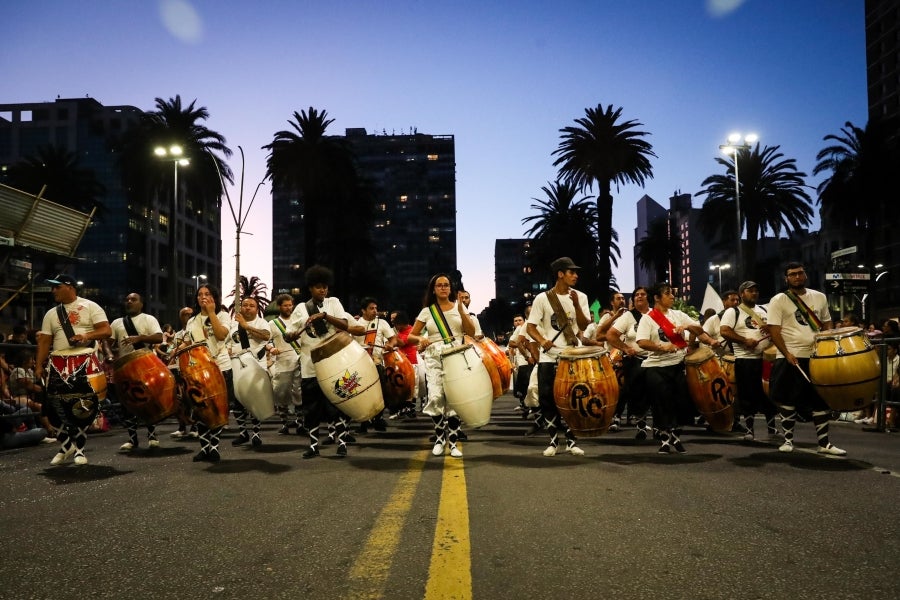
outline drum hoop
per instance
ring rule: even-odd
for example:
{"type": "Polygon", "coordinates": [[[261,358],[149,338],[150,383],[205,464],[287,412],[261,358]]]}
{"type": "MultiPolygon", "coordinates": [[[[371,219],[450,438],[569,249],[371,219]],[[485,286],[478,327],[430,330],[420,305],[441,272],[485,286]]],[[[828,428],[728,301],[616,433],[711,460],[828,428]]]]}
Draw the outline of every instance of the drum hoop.
{"type": "Polygon", "coordinates": [[[97,353],[97,349],[93,347],[76,347],[74,348],[68,348],[52,351],[49,356],[52,357],[63,357],[82,356],[86,356],[97,353]]]}
{"type": "Polygon", "coordinates": [[[815,337],[816,341],[825,340],[838,340],[858,335],[864,337],[862,328],[850,326],[852,327],[846,327],[827,330],[815,333],[815,337]]]}
{"type": "Polygon", "coordinates": [[[441,358],[452,355],[458,353],[464,352],[470,348],[474,348],[474,344],[461,344],[463,345],[452,346],[446,347],[441,350],[441,358]]]}
{"type": "Polygon", "coordinates": [[[715,353],[707,346],[701,346],[686,356],[684,360],[685,364],[696,365],[701,364],[710,358],[715,357],[715,353]]]}
{"type": "Polygon", "coordinates": [[[822,360],[846,357],[857,355],[865,354],[876,351],[870,346],[865,349],[857,351],[849,352],[844,351],[839,353],[828,355],[819,356],[814,350],[813,354],[810,356],[810,360],[822,360]]]}
{"type": "Polygon", "coordinates": [[[176,351],[172,356],[172,360],[176,359],[182,354],[189,352],[194,349],[201,346],[205,346],[209,350],[207,341],[203,341],[197,342],[191,344],[176,351]]]}
{"type": "Polygon", "coordinates": [[[558,355],[558,359],[575,360],[585,358],[602,358],[603,355],[609,354],[609,350],[604,348],[584,347],[582,346],[573,348],[569,347],[562,349],[558,355]]]}
{"type": "Polygon", "coordinates": [[[152,350],[146,349],[138,349],[117,358],[113,363],[113,371],[116,371],[123,367],[127,364],[134,360],[142,357],[148,354],[155,354],[152,350]]]}

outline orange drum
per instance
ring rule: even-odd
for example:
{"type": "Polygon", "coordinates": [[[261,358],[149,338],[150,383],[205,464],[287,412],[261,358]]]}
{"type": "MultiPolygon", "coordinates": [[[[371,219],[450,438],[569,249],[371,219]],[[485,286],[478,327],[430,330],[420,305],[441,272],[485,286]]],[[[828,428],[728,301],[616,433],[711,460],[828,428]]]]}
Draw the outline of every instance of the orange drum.
{"type": "Polygon", "coordinates": [[[405,354],[397,349],[387,352],[382,355],[384,372],[380,382],[385,403],[389,409],[396,409],[413,398],[417,382],[414,367],[405,354]]]}
{"type": "Polygon", "coordinates": [[[69,422],[80,427],[87,427],[93,422],[99,411],[99,403],[106,399],[107,385],[106,377],[94,348],[81,347],[55,351],[50,354],[48,368],[48,381],[46,394],[59,415],[69,422]]]}
{"type": "Polygon", "coordinates": [[[212,430],[228,424],[228,393],[224,376],[211,355],[206,342],[202,341],[185,347],[177,351],[173,358],[178,361],[181,376],[184,382],[183,397],[193,408],[193,415],[212,430]]]}
{"type": "Polygon", "coordinates": [[[576,435],[582,437],[596,437],[606,432],[614,417],[619,395],[619,384],[607,350],[594,346],[589,347],[567,348],[560,353],[554,384],[554,399],[561,416],[576,435]]]}
{"type": "Polygon", "coordinates": [[[612,348],[609,352],[609,358],[617,377],[620,389],[624,387],[625,381],[624,364],[623,360],[624,358],[622,350],[618,348],[612,348]]]}
{"type": "Polygon", "coordinates": [[[730,386],[734,400],[736,401],[738,397],[738,391],[736,382],[735,365],[735,356],[732,354],[725,354],[719,359],[726,376],[726,378],[730,386]]]}
{"type": "Polygon", "coordinates": [[[139,349],[118,358],[113,364],[115,387],[119,398],[129,412],[147,424],[154,424],[174,414],[178,407],[175,392],[175,377],[154,351],[147,349],[139,349]]]}
{"type": "Polygon", "coordinates": [[[355,421],[360,422],[372,419],[383,411],[384,405],[380,382],[380,376],[372,359],[363,347],[354,340],[347,332],[339,331],[325,339],[311,350],[311,358],[315,366],[317,381],[324,394],[335,407],[355,421]]]}
{"type": "Polygon", "coordinates": [[[505,390],[497,363],[491,355],[489,349],[484,346],[481,341],[477,341],[469,336],[464,336],[465,345],[471,346],[474,350],[475,354],[481,359],[490,378],[492,389],[492,400],[501,396],[505,390]]]}
{"type": "Polygon", "coordinates": [[[496,366],[501,388],[502,390],[501,395],[509,388],[512,376],[512,366],[506,354],[502,352],[495,342],[489,338],[486,337],[476,342],[483,351],[490,356],[496,366]]]}
{"type": "Polygon", "coordinates": [[[832,410],[844,412],[855,411],[872,403],[879,392],[881,373],[880,357],[861,329],[853,326],[817,332],[815,348],[810,360],[810,379],[819,394],[832,410]]]}
{"type": "Polygon", "coordinates": [[[727,376],[714,352],[707,346],[702,346],[686,356],[685,361],[686,377],[690,396],[699,412],[703,415],[710,426],[713,430],[723,432],[731,431],[734,417],[734,398],[727,376]]]}
{"type": "Polygon", "coordinates": [[[770,396],[770,379],[772,370],[777,354],[777,348],[773,345],[766,348],[762,353],[763,360],[762,369],[762,384],[763,390],[767,397],[770,396]]]}

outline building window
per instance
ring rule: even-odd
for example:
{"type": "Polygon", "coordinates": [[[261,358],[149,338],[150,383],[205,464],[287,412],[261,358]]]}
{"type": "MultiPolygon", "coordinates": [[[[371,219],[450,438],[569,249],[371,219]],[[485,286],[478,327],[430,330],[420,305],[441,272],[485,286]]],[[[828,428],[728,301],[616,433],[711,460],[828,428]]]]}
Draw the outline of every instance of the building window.
{"type": "Polygon", "coordinates": [[[427,160],[431,161],[435,161],[439,159],[439,156],[436,154],[428,154],[427,156],[427,160]]]}

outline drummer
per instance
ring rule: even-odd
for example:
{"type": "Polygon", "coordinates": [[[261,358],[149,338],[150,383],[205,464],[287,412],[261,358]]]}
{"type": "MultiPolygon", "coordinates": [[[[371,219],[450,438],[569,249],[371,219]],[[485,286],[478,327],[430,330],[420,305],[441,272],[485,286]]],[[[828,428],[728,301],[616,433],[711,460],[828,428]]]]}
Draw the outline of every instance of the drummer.
{"type": "MultiPolygon", "coordinates": [[[[380,378],[384,378],[383,352],[390,352],[398,345],[397,334],[387,321],[379,316],[377,300],[372,297],[365,297],[360,304],[361,316],[351,325],[350,330],[357,342],[361,344],[374,361],[380,378]]],[[[381,414],[368,421],[360,424],[359,433],[366,433],[370,425],[377,431],[386,431],[387,424],[381,414]]]]}
{"type": "MultiPolygon", "coordinates": [[[[180,329],[174,333],[170,342],[165,348],[161,357],[166,361],[176,380],[176,389],[180,405],[176,417],[178,421],[178,428],[169,434],[173,438],[179,439],[185,437],[197,438],[199,436],[197,424],[191,416],[192,408],[189,403],[182,396],[181,387],[183,382],[181,378],[178,362],[171,358],[177,348],[185,343],[189,337],[185,328],[186,324],[193,315],[193,308],[185,306],[179,310],[179,317],[180,329]]],[[[157,352],[161,351],[162,346],[157,346],[157,352]]]]}
{"type": "MultiPolygon", "coordinates": [[[[231,364],[226,345],[231,328],[232,320],[227,310],[221,305],[219,289],[209,284],[201,284],[197,290],[194,314],[185,325],[186,334],[185,343],[195,343],[206,342],[211,356],[222,373],[226,384],[229,405],[233,407],[236,402],[235,398],[231,364]]],[[[197,425],[202,450],[192,459],[196,462],[219,462],[221,458],[218,447],[220,436],[224,426],[212,428],[202,422],[197,425]]]]}
{"type": "Polygon", "coordinates": [[[622,353],[622,366],[624,373],[624,384],[619,396],[619,404],[628,409],[629,418],[635,416],[637,429],[635,440],[646,440],[650,430],[647,425],[646,418],[650,405],[646,391],[646,383],[645,372],[641,367],[643,360],[650,355],[650,351],[642,349],[636,342],[638,322],[650,309],[647,287],[639,286],[632,293],[633,309],[624,312],[612,323],[606,334],[607,345],[611,348],[619,349],[622,353]]]}
{"type": "Polygon", "coordinates": [[[422,411],[431,417],[434,425],[435,441],[431,452],[435,456],[442,456],[449,443],[451,457],[459,458],[464,455],[458,445],[461,421],[455,411],[447,405],[443,375],[442,352],[445,348],[462,343],[464,335],[472,336],[476,334],[475,326],[463,302],[459,299],[448,275],[440,273],[431,277],[423,299],[423,308],[417,316],[410,335],[422,337],[419,348],[424,360],[428,392],[428,402],[422,411]]]}
{"type": "MultiPolygon", "coordinates": [[[[137,350],[145,349],[162,342],[163,338],[162,330],[157,319],[151,315],[143,312],[143,300],[140,294],[133,292],[127,295],[125,299],[125,316],[114,320],[111,325],[112,335],[112,349],[106,356],[120,358],[137,350]]],[[[129,440],[120,446],[120,452],[130,452],[139,445],[137,431],[139,423],[138,419],[132,415],[128,414],[125,419],[129,440]]],[[[155,424],[147,424],[148,440],[148,447],[154,448],[159,446],[155,424]]]]}
{"type": "MultiPolygon", "coordinates": [[[[45,314],[40,331],[37,336],[37,350],[35,370],[35,378],[42,381],[46,362],[51,352],[59,351],[77,347],[96,347],[98,341],[108,338],[112,334],[105,311],[97,303],[77,295],[77,281],[69,275],[59,275],[46,281],[51,284],[54,301],[60,303],[45,314]],[[60,321],[60,312],[65,319],[60,321]]],[[[60,450],[51,461],[52,466],[64,463],[74,454],[74,462],[78,465],[89,464],[84,452],[87,438],[86,431],[89,424],[81,425],[74,422],[64,410],[59,399],[54,397],[51,392],[52,386],[48,385],[48,399],[54,406],[62,422],[57,438],[60,443],[60,450]]],[[[51,380],[59,376],[50,368],[49,375],[51,380]]],[[[97,361],[96,351],[91,360],[97,361]]]]}
{"type": "Polygon", "coordinates": [[[558,429],[565,426],[566,451],[577,456],[584,456],[584,451],[577,446],[575,437],[571,430],[563,423],[555,403],[553,390],[559,353],[565,348],[578,345],[578,336],[591,322],[587,295],[573,288],[577,282],[579,267],[568,257],[560,257],[550,264],[555,277],[554,287],[535,297],[527,323],[526,333],[541,347],[540,359],[537,367],[538,397],[543,423],[547,427],[551,443],[543,452],[544,457],[556,456],[558,444],[558,429]]]}
{"type": "Polygon", "coordinates": [[[319,428],[322,421],[335,421],[335,436],[338,443],[337,456],[343,459],[347,454],[348,428],[349,420],[326,397],[316,377],[316,369],[311,357],[311,350],[326,338],[340,331],[347,331],[353,317],[347,313],[338,298],[328,296],[329,288],[333,281],[333,272],[325,266],[313,265],[305,273],[306,282],[311,296],[310,300],[297,306],[292,314],[288,332],[284,337],[288,342],[300,340],[301,348],[300,356],[304,422],[309,434],[309,448],[303,452],[302,458],[309,459],[319,457],[319,428]]]}
{"type": "Polygon", "coordinates": [[[803,263],[791,262],[786,267],[784,273],[788,289],[772,298],[768,306],[768,322],[771,338],[778,351],[771,375],[771,396],[780,407],[785,440],[779,448],[780,452],[793,452],[794,425],[797,419],[798,410],[810,410],[816,431],[819,453],[837,456],[845,455],[846,451],[831,444],[829,440],[829,425],[830,409],[809,381],[809,360],[815,347],[816,333],[832,328],[832,320],[825,294],[806,287],[807,277],[803,263]]]}
{"type": "Polygon", "coordinates": [[[302,422],[301,405],[300,343],[290,342],[285,339],[289,322],[294,309],[294,299],[289,293],[278,294],[274,301],[280,313],[269,324],[273,348],[269,352],[275,358],[271,368],[274,400],[276,409],[283,425],[278,431],[278,435],[289,435],[293,427],[298,436],[305,432],[302,422]]]}
{"type": "MultiPolygon", "coordinates": [[[[263,370],[267,372],[267,354],[270,343],[271,334],[268,321],[263,317],[258,300],[251,296],[246,296],[241,299],[240,308],[232,323],[227,343],[229,355],[234,356],[245,350],[249,350],[253,357],[260,365],[263,370]]],[[[254,447],[262,446],[262,440],[260,434],[260,421],[248,411],[237,396],[231,408],[239,427],[239,435],[232,441],[232,445],[237,446],[249,443],[254,447]]],[[[271,381],[267,380],[267,386],[271,381]]]]}
{"type": "Polygon", "coordinates": [[[673,450],[678,453],[686,452],[676,430],[679,424],[678,417],[682,407],[688,405],[688,396],[684,365],[688,344],[684,337],[684,331],[692,332],[702,342],[716,348],[720,344],[707,334],[699,323],[684,312],[674,309],[675,296],[673,289],[668,283],[662,282],[653,287],[654,308],[642,316],[637,326],[636,341],[640,348],[651,353],[643,360],[641,367],[645,370],[647,395],[652,399],[654,427],[659,430],[660,446],[658,453],[666,454],[673,450]]]}

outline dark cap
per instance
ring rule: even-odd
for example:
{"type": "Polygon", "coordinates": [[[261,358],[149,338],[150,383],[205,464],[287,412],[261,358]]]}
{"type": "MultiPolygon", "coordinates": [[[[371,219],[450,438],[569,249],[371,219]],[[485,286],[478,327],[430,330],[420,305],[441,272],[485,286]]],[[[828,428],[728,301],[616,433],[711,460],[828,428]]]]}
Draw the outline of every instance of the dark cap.
{"type": "Polygon", "coordinates": [[[72,276],[65,274],[58,274],[53,278],[45,280],[52,285],[68,285],[74,288],[77,288],[77,282],[72,276]]]}
{"type": "Polygon", "coordinates": [[[741,283],[739,287],[739,293],[741,293],[746,290],[755,287],[759,288],[758,287],[757,283],[753,281],[746,281],[742,283],[741,283]]]}
{"type": "Polygon", "coordinates": [[[575,264],[570,257],[560,257],[552,262],[550,266],[554,272],[570,270],[577,270],[581,268],[575,264]]]}

